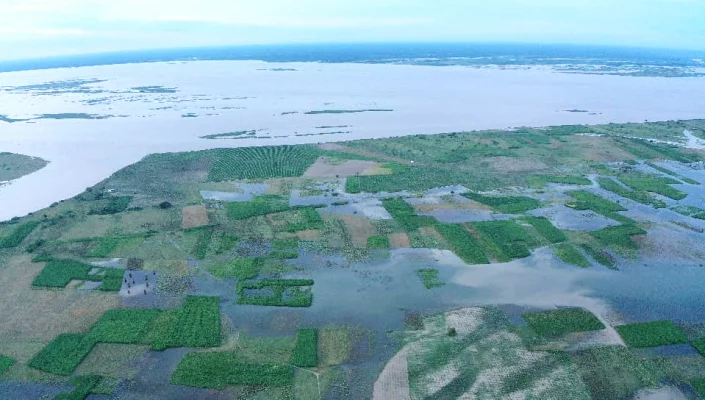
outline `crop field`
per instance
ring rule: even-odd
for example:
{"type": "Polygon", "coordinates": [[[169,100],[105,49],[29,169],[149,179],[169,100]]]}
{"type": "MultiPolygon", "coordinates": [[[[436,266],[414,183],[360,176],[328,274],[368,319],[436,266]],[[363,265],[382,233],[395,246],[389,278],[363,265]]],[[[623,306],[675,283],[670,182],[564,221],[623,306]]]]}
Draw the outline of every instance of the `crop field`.
{"type": "Polygon", "coordinates": [[[563,335],[567,333],[600,330],[605,328],[604,324],[591,313],[587,310],[575,308],[569,309],[561,309],[532,313],[523,314],[523,318],[525,319],[529,327],[540,336],[554,337],[563,335]]]}
{"type": "Polygon", "coordinates": [[[618,326],[615,328],[627,345],[631,347],[654,347],[675,344],[688,343],[687,338],[679,327],[669,321],[653,321],[655,322],[638,323],[618,326]]]}
{"type": "MultiPolygon", "coordinates": [[[[698,284],[703,279],[702,220],[705,216],[704,171],[705,151],[640,139],[649,138],[687,145],[682,129],[705,133],[705,120],[656,123],[529,128],[412,136],[324,144],[224,149],[151,155],[119,171],[75,197],[0,224],[0,388],[42,388],[49,398],[82,399],[103,394],[105,398],[374,399],[639,399],[648,391],[682,392],[686,399],[705,389],[705,333],[698,284]]],[[[341,123],[320,121],[321,130],[341,123]]],[[[221,139],[256,135],[234,133],[221,139]]]]}
{"type": "Polygon", "coordinates": [[[541,203],[537,200],[528,197],[508,196],[490,196],[474,193],[463,193],[463,196],[491,207],[497,211],[502,213],[513,214],[520,214],[530,210],[535,209],[541,206],[541,203]]]}

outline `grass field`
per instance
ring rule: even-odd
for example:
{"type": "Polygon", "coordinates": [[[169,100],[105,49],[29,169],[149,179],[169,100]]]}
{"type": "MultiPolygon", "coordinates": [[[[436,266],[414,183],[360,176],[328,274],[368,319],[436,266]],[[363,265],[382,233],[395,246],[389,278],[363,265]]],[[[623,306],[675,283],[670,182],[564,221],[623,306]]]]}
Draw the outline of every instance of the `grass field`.
{"type": "Polygon", "coordinates": [[[568,333],[600,330],[605,328],[604,324],[589,311],[579,308],[566,308],[561,309],[532,313],[522,314],[528,325],[528,326],[541,336],[552,337],[561,336],[568,333]]]}
{"type": "Polygon", "coordinates": [[[652,322],[639,323],[617,326],[616,330],[628,346],[640,348],[643,347],[654,347],[673,344],[679,344],[688,342],[687,338],[681,329],[670,321],[656,321],[652,322]]]}

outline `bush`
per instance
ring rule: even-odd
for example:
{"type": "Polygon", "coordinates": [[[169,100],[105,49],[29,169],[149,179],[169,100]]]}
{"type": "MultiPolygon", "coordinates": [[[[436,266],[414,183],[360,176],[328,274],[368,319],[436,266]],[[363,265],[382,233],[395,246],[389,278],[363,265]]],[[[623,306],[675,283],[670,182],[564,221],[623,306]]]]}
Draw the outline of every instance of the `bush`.
{"type": "Polygon", "coordinates": [[[449,337],[453,337],[457,336],[457,333],[456,328],[452,327],[449,327],[448,330],[447,334],[449,337]]]}
{"type": "Polygon", "coordinates": [[[619,222],[626,224],[635,224],[635,221],[616,213],[620,211],[626,211],[627,209],[613,202],[603,198],[588,191],[581,190],[579,191],[571,191],[565,193],[576,199],[576,202],[567,205],[577,210],[590,210],[619,222]]]}
{"type": "Polygon", "coordinates": [[[441,235],[447,243],[450,249],[464,261],[469,264],[489,264],[489,260],[479,245],[477,239],[471,235],[463,225],[455,224],[437,224],[436,229],[441,235]]]}
{"type": "Polygon", "coordinates": [[[117,196],[109,198],[109,199],[106,205],[92,209],[89,213],[91,215],[108,215],[120,213],[126,210],[129,204],[132,200],[132,196],[117,196]]]}
{"type": "Polygon", "coordinates": [[[670,321],[658,321],[623,325],[615,327],[618,333],[629,347],[643,348],[644,347],[654,347],[666,345],[688,343],[687,338],[681,329],[670,321]]]}
{"type": "Polygon", "coordinates": [[[171,209],[173,206],[170,202],[166,201],[164,201],[158,205],[160,209],[166,210],[167,209],[171,209]]]}
{"type": "Polygon", "coordinates": [[[18,246],[40,223],[36,221],[31,221],[19,225],[10,232],[7,236],[0,238],[0,249],[8,248],[12,248],[18,246]]]}
{"type": "Polygon", "coordinates": [[[296,344],[292,358],[292,364],[299,367],[310,368],[314,368],[318,366],[318,359],[317,355],[318,351],[318,333],[317,329],[298,329],[296,337],[296,344]]]}
{"type": "Polygon", "coordinates": [[[529,327],[540,336],[551,337],[561,336],[568,333],[601,330],[605,328],[604,324],[590,312],[581,308],[566,308],[554,310],[523,314],[523,317],[526,321],[529,327]]]}

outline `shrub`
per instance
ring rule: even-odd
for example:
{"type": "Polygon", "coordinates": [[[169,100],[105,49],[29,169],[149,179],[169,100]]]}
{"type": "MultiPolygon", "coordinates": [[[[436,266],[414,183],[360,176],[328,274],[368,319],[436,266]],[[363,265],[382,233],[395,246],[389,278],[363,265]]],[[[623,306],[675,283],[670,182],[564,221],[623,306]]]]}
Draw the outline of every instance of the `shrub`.
{"type": "Polygon", "coordinates": [[[132,200],[132,196],[118,196],[114,197],[110,197],[108,201],[104,206],[100,206],[93,209],[88,214],[95,215],[105,215],[116,214],[125,211],[132,200]]]}
{"type": "Polygon", "coordinates": [[[463,194],[463,196],[491,207],[497,211],[509,214],[518,214],[541,207],[541,202],[532,198],[520,196],[489,196],[476,193],[472,193],[468,192],[463,194]]]}
{"type": "Polygon", "coordinates": [[[561,336],[568,333],[601,330],[605,328],[604,324],[590,312],[581,308],[564,308],[555,310],[523,314],[523,317],[526,321],[529,327],[533,329],[539,336],[552,337],[561,336]]]}
{"type": "Polygon", "coordinates": [[[664,321],[658,321],[623,325],[615,327],[618,333],[629,347],[643,348],[644,347],[654,347],[666,345],[688,343],[687,338],[681,329],[670,321],[662,320],[664,321]]]}
{"type": "Polygon", "coordinates": [[[12,248],[17,246],[39,225],[39,221],[31,221],[19,225],[15,228],[6,236],[0,238],[0,249],[7,248],[12,248]]]}
{"type": "Polygon", "coordinates": [[[449,327],[448,330],[447,334],[449,337],[453,337],[457,336],[457,333],[456,328],[452,327],[449,327]]]}
{"type": "Polygon", "coordinates": [[[318,351],[318,333],[317,329],[298,329],[296,337],[296,344],[292,358],[292,364],[299,367],[310,368],[314,368],[318,366],[318,359],[317,355],[318,351]]]}
{"type": "Polygon", "coordinates": [[[453,224],[438,224],[435,229],[441,234],[451,250],[464,261],[469,264],[489,264],[489,260],[479,245],[477,239],[471,235],[463,225],[453,224]]]}
{"type": "Polygon", "coordinates": [[[164,210],[173,208],[173,206],[170,202],[166,201],[165,201],[161,203],[157,206],[161,209],[165,209],[164,210]]]}

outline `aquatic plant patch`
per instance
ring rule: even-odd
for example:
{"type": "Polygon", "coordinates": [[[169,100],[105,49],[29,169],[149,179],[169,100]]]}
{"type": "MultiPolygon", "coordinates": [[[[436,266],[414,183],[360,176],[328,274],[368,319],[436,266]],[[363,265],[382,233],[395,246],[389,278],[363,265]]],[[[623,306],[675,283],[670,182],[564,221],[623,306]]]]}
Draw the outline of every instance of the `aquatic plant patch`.
{"type": "Polygon", "coordinates": [[[477,232],[485,242],[498,261],[503,262],[511,261],[513,259],[524,258],[530,256],[530,252],[529,247],[534,245],[533,241],[522,227],[512,220],[499,220],[497,221],[487,221],[477,222],[472,224],[473,229],[477,232]]]}
{"type": "Polygon", "coordinates": [[[407,233],[418,229],[424,226],[432,226],[438,222],[435,218],[426,216],[418,216],[413,207],[401,198],[394,198],[390,199],[383,199],[382,202],[383,206],[401,226],[407,233]]]}
{"type": "Polygon", "coordinates": [[[569,264],[572,264],[581,267],[586,268],[591,266],[590,262],[586,259],[584,255],[577,250],[574,246],[568,243],[563,243],[558,245],[554,247],[555,254],[563,261],[569,264]]]}
{"type": "Polygon", "coordinates": [[[654,347],[675,344],[687,343],[688,339],[682,330],[676,325],[670,321],[663,320],[650,322],[629,324],[615,327],[618,333],[629,347],[643,348],[644,347],[654,347]]]}
{"type": "Polygon", "coordinates": [[[389,249],[390,245],[387,236],[375,235],[377,236],[372,236],[367,239],[367,247],[370,249],[380,250],[384,250],[389,249]]]}
{"type": "Polygon", "coordinates": [[[633,236],[640,235],[645,235],[647,232],[640,228],[634,225],[619,225],[605,228],[595,231],[589,233],[605,245],[619,248],[630,249],[638,249],[638,247],[632,239],[633,236]]]}
{"type": "Polygon", "coordinates": [[[620,181],[631,188],[636,191],[641,191],[657,193],[675,200],[682,200],[688,195],[668,185],[681,183],[671,178],[659,177],[652,175],[643,175],[629,174],[631,175],[618,177],[620,181]]]}
{"type": "Polygon", "coordinates": [[[524,319],[530,328],[540,336],[549,337],[555,337],[564,335],[568,333],[577,332],[593,331],[605,329],[604,324],[590,312],[581,308],[560,308],[560,309],[523,314],[524,319]]]}
{"type": "Polygon", "coordinates": [[[462,194],[463,196],[491,207],[498,212],[509,214],[520,214],[533,209],[539,208],[542,205],[540,201],[529,197],[519,196],[491,196],[468,192],[462,194]]]}
{"type": "Polygon", "coordinates": [[[436,269],[417,269],[417,275],[427,289],[431,289],[441,287],[445,285],[445,283],[439,280],[439,271],[436,269]]]}
{"type": "Polygon", "coordinates": [[[314,368],[318,366],[318,329],[306,328],[308,329],[298,329],[296,336],[296,343],[293,354],[291,363],[296,366],[306,368],[314,368]]]}
{"type": "Polygon", "coordinates": [[[558,243],[563,242],[567,239],[564,233],[560,230],[555,227],[547,218],[543,217],[523,217],[522,220],[532,225],[539,233],[542,236],[546,239],[551,243],[558,243]]]}
{"type": "Polygon", "coordinates": [[[577,210],[590,210],[619,222],[626,224],[634,224],[636,221],[618,214],[619,211],[627,211],[627,209],[615,203],[588,191],[582,190],[577,191],[570,191],[565,193],[577,200],[572,203],[568,203],[567,206],[577,210]]]}
{"type": "Polygon", "coordinates": [[[447,243],[449,248],[464,261],[469,264],[489,264],[489,260],[482,249],[478,241],[463,225],[457,224],[438,224],[435,228],[447,243]]]}
{"type": "Polygon", "coordinates": [[[0,249],[12,248],[17,246],[22,243],[27,236],[40,224],[38,221],[31,221],[20,224],[16,227],[8,234],[0,239],[0,249]]]}
{"type": "Polygon", "coordinates": [[[239,295],[237,301],[238,304],[248,305],[271,306],[294,307],[311,307],[313,300],[313,294],[311,288],[315,281],[308,279],[263,279],[254,283],[242,283],[238,284],[236,290],[239,295]]]}
{"type": "Polygon", "coordinates": [[[291,366],[272,364],[257,364],[245,363],[238,358],[236,353],[230,352],[201,352],[187,354],[181,361],[171,378],[171,384],[223,390],[227,385],[245,385],[250,386],[273,387],[290,386],[293,382],[295,369],[291,366]]]}
{"type": "Polygon", "coordinates": [[[586,244],[582,244],[580,247],[592,258],[596,261],[602,265],[612,269],[616,269],[615,265],[615,261],[613,257],[607,251],[595,248],[594,246],[586,244]]]}
{"type": "Polygon", "coordinates": [[[618,195],[646,205],[650,205],[656,208],[665,208],[667,204],[663,201],[655,198],[647,192],[629,189],[622,186],[611,178],[607,177],[600,177],[596,179],[601,188],[605,189],[618,195]]]}

